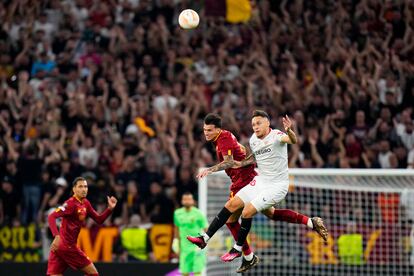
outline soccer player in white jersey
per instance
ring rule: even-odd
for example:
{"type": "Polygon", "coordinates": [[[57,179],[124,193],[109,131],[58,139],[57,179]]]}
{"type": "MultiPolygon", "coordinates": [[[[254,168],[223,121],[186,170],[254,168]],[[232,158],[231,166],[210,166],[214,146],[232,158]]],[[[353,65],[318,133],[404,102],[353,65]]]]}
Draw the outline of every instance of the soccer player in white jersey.
{"type": "MultiPolygon", "coordinates": [[[[252,153],[249,157],[242,161],[234,161],[236,167],[242,167],[256,162],[258,170],[258,174],[253,181],[254,185],[248,185],[238,192],[237,195],[244,203],[244,207],[241,217],[241,225],[238,236],[237,242],[231,250],[220,258],[224,261],[231,261],[235,258],[241,256],[241,247],[245,241],[250,230],[253,216],[270,208],[284,199],[287,195],[289,186],[288,165],[288,157],[287,144],[294,144],[298,141],[292,127],[292,123],[287,115],[283,119],[283,123],[286,133],[279,130],[270,128],[270,119],[267,113],[263,111],[257,110],[253,113],[252,120],[252,126],[254,133],[249,142],[252,153]]],[[[326,240],[328,233],[321,218],[316,217],[309,221],[313,229],[319,233],[326,240]]]]}
{"type": "MultiPolygon", "coordinates": [[[[263,213],[272,220],[306,225],[315,231],[326,241],[328,234],[322,220],[317,217],[310,218],[304,215],[288,209],[277,209],[271,208],[273,205],[283,199],[287,193],[288,187],[287,160],[287,148],[286,144],[296,143],[296,137],[294,133],[291,129],[291,123],[288,117],[284,118],[284,124],[287,135],[277,130],[271,130],[269,117],[265,111],[255,111],[252,117],[253,127],[257,141],[249,146],[254,148],[252,153],[243,160],[239,161],[232,160],[232,167],[237,168],[245,166],[255,163],[255,157],[258,158],[258,162],[259,176],[255,176],[251,182],[236,193],[234,197],[226,203],[223,209],[218,213],[210,224],[206,233],[198,236],[188,236],[187,240],[201,248],[205,247],[210,239],[225,223],[230,216],[237,211],[243,208],[247,208],[246,219],[242,218],[242,223],[251,225],[252,217],[259,211],[263,213]],[[276,147],[280,147],[285,150],[273,149],[276,147]],[[275,155],[277,160],[268,157],[275,155]],[[263,146],[259,146],[258,142],[262,142],[263,146]],[[263,178],[260,177],[260,173],[264,174],[263,178]],[[271,168],[265,168],[268,164],[271,168]],[[249,204],[252,200],[255,204],[249,204]],[[264,184],[264,180],[269,181],[264,184]]],[[[237,245],[232,250],[221,257],[223,261],[228,262],[242,255],[240,249],[237,245]]],[[[249,269],[257,263],[251,263],[243,258],[242,266],[237,272],[243,272],[249,269]]],[[[240,234],[244,241],[250,228],[245,227],[239,230],[238,237],[239,241],[240,234]]]]}

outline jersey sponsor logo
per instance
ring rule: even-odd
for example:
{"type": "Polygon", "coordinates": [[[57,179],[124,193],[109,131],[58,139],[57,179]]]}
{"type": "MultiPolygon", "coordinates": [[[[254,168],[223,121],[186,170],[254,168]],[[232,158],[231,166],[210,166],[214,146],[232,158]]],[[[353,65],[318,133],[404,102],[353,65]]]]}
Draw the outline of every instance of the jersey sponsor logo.
{"type": "Polygon", "coordinates": [[[268,148],[264,149],[262,149],[255,151],[254,155],[255,153],[255,155],[259,155],[273,151],[270,149],[272,148],[268,148]]]}

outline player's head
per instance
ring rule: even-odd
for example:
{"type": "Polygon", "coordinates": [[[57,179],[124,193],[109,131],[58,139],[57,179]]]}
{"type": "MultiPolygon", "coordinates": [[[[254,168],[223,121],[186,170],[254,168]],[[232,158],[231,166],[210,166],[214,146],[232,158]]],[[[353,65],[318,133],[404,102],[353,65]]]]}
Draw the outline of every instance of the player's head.
{"type": "Polygon", "coordinates": [[[79,199],[82,199],[86,197],[88,192],[88,187],[86,179],[82,177],[77,177],[72,183],[72,190],[75,197],[79,199]]]}
{"type": "Polygon", "coordinates": [[[203,130],[205,137],[207,141],[211,141],[215,139],[219,134],[221,130],[222,124],[222,120],[220,116],[216,114],[212,113],[208,113],[204,119],[204,123],[203,130]]]}
{"type": "Polygon", "coordinates": [[[195,202],[194,201],[193,195],[189,192],[187,192],[182,195],[182,197],[181,202],[184,207],[188,208],[194,206],[195,202]]]}
{"type": "Polygon", "coordinates": [[[260,110],[256,110],[253,112],[252,119],[252,127],[254,132],[258,138],[262,138],[268,133],[270,126],[270,118],[268,114],[264,111],[260,110]]]}

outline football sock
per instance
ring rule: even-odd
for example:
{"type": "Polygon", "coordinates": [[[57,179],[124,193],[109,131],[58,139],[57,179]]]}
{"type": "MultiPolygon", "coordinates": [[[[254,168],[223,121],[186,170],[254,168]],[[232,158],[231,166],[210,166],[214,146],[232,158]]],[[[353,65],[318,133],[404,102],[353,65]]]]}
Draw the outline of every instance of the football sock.
{"type": "Polygon", "coordinates": [[[308,217],[307,226],[312,229],[313,229],[313,223],[311,219],[309,218],[308,217]]]}
{"type": "Polygon", "coordinates": [[[249,255],[245,255],[244,257],[247,261],[251,261],[252,260],[254,255],[252,251],[249,255]]]}
{"type": "Polygon", "coordinates": [[[232,247],[238,251],[241,251],[242,250],[242,246],[240,246],[236,244],[232,247]]]}
{"type": "Polygon", "coordinates": [[[208,237],[207,241],[205,238],[205,242],[207,242],[209,238],[211,238],[217,231],[219,229],[222,227],[231,215],[232,213],[225,207],[223,207],[223,208],[213,220],[210,225],[206,233],[206,234],[208,237]]]}
{"type": "Polygon", "coordinates": [[[283,221],[291,223],[307,225],[309,228],[313,228],[312,220],[308,217],[292,210],[284,209],[275,209],[273,213],[272,219],[276,221],[283,221]]]}
{"type": "MultiPolygon", "coordinates": [[[[230,231],[235,240],[237,241],[238,235],[240,228],[240,223],[238,222],[234,222],[230,223],[226,223],[226,225],[230,231]]],[[[247,241],[243,244],[242,249],[242,251],[245,256],[250,255],[252,252],[249,245],[247,241]]]]}
{"type": "Polygon", "coordinates": [[[245,242],[248,234],[250,230],[252,222],[252,218],[242,218],[241,221],[241,225],[238,236],[237,242],[236,244],[241,247],[245,242]]]}

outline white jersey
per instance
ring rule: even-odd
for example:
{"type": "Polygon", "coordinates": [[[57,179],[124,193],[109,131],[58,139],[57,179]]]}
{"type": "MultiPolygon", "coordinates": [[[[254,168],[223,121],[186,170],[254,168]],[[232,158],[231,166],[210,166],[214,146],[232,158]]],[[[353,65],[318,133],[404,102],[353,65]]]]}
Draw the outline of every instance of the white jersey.
{"type": "Polygon", "coordinates": [[[258,168],[259,176],[263,177],[270,180],[268,184],[272,184],[276,182],[289,182],[288,171],[288,157],[287,144],[281,142],[281,138],[286,134],[276,129],[272,129],[268,135],[263,139],[259,139],[254,133],[249,141],[250,147],[255,156],[256,162],[258,168]]]}

